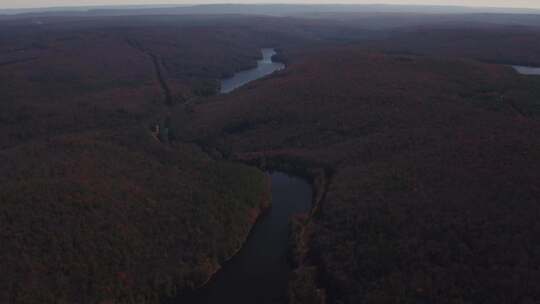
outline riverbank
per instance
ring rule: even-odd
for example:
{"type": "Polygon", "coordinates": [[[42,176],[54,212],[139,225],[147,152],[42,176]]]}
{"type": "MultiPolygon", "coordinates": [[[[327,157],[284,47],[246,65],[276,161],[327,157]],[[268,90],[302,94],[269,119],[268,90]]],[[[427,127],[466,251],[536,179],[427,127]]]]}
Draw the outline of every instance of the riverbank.
{"type": "Polygon", "coordinates": [[[304,213],[308,214],[311,209],[312,197],[312,190],[309,184],[302,179],[290,176],[281,172],[273,172],[268,175],[272,180],[272,203],[270,208],[259,217],[242,247],[231,259],[224,263],[222,267],[206,285],[194,291],[190,294],[182,296],[171,303],[242,303],[249,304],[259,302],[273,302],[286,303],[288,295],[288,280],[292,271],[290,260],[289,234],[291,216],[304,213]]]}
{"type": "MultiPolygon", "coordinates": [[[[293,270],[291,261],[296,259],[292,258],[291,235],[291,226],[294,221],[293,217],[300,215],[311,216],[313,208],[320,201],[323,191],[313,190],[309,183],[320,183],[320,176],[306,172],[297,171],[281,167],[282,171],[287,173],[278,172],[270,169],[277,169],[277,166],[273,168],[257,166],[264,171],[271,170],[272,184],[272,197],[279,202],[273,202],[272,207],[254,212],[251,218],[252,226],[244,241],[230,258],[225,260],[214,268],[209,279],[199,286],[191,293],[177,300],[193,303],[213,303],[223,301],[234,301],[238,303],[240,298],[244,297],[245,303],[251,303],[257,298],[265,297],[272,298],[278,297],[285,303],[288,297],[288,279],[293,270]],[[299,189],[305,189],[302,198],[294,199],[288,204],[278,203],[284,199],[289,199],[299,189]],[[286,184],[298,185],[285,192],[274,189],[281,188],[286,184]],[[235,288],[240,288],[253,290],[247,293],[241,291],[231,292],[235,288]],[[273,278],[273,283],[255,284],[261,280],[269,280],[273,278]],[[272,291],[266,290],[268,286],[282,286],[272,291]],[[253,280],[253,276],[264,274],[259,280],[253,280]],[[275,260],[269,257],[272,251],[275,257],[283,256],[275,260]],[[294,209],[293,207],[302,202],[304,207],[294,209]],[[301,177],[289,176],[289,172],[301,177]],[[264,251],[265,255],[260,256],[259,251],[264,251]],[[266,289],[254,292],[262,287],[266,289]],[[246,263],[254,266],[245,267],[246,263]],[[231,282],[238,282],[231,286],[231,282]]],[[[234,79],[238,75],[223,81],[225,85],[225,91],[230,91],[247,83],[245,75],[250,75],[254,80],[263,77],[283,68],[283,64],[273,64],[272,59],[276,53],[273,49],[261,49],[263,59],[258,62],[258,67],[249,71],[240,72],[239,79],[234,79]]],[[[234,159],[243,163],[250,163],[246,160],[234,159]]]]}
{"type": "Polygon", "coordinates": [[[231,254],[222,261],[215,264],[213,269],[207,274],[207,279],[203,282],[197,286],[195,286],[194,290],[199,290],[205,287],[208,283],[214,279],[216,274],[222,269],[224,265],[230,261],[231,259],[235,258],[245,245],[249,238],[254,228],[257,223],[270,209],[272,205],[272,182],[270,176],[265,176],[266,184],[265,189],[263,192],[258,207],[252,208],[248,211],[248,229],[245,235],[239,237],[242,241],[238,243],[238,245],[232,254],[231,254]]]}
{"type": "Polygon", "coordinates": [[[508,241],[524,246],[538,239],[529,227],[534,227],[537,191],[534,185],[538,177],[537,122],[522,119],[501,102],[500,97],[519,96],[510,90],[514,83],[530,77],[520,77],[507,67],[457,60],[372,53],[351,47],[306,57],[301,63],[291,65],[287,73],[257,84],[257,90],[240,90],[232,96],[197,106],[189,122],[190,130],[180,130],[185,138],[203,137],[207,145],[224,152],[229,158],[249,161],[263,168],[271,168],[275,162],[294,162],[293,170],[309,167],[327,168],[332,174],[327,193],[313,217],[299,219],[293,242],[301,245],[296,250],[302,264],[291,282],[291,303],[312,303],[320,301],[351,303],[377,301],[437,302],[442,297],[457,301],[475,301],[478,295],[493,302],[509,293],[517,301],[522,294],[535,295],[520,261],[521,255],[537,264],[538,258],[523,247],[508,249],[508,241]],[[519,285],[510,285],[506,279],[514,274],[519,285]],[[493,231],[498,231],[497,240],[493,239],[493,231]],[[324,286],[326,297],[318,286],[324,286]],[[508,228],[501,232],[500,225],[508,228]]]}
{"type": "Polygon", "coordinates": [[[311,185],[312,193],[311,211],[293,216],[290,221],[289,244],[289,260],[292,266],[291,273],[288,283],[288,304],[303,303],[322,304],[326,303],[326,291],[321,283],[323,279],[320,269],[310,252],[310,244],[314,235],[314,226],[313,222],[322,209],[322,204],[330,186],[333,172],[332,168],[323,168],[321,164],[311,163],[301,159],[295,159],[290,156],[282,155],[275,155],[264,153],[250,153],[235,156],[235,160],[265,170],[283,172],[302,178],[311,185]]]}
{"type": "MultiPolygon", "coordinates": [[[[319,165],[304,163],[299,160],[285,159],[255,155],[245,155],[241,157],[229,155],[232,160],[257,167],[264,171],[269,171],[279,175],[296,176],[287,178],[299,178],[304,181],[309,188],[310,197],[308,207],[297,213],[290,213],[284,220],[282,236],[286,237],[282,244],[276,244],[276,248],[283,248],[284,256],[284,263],[276,265],[272,268],[287,267],[282,273],[281,279],[271,285],[282,285],[287,292],[282,295],[282,302],[288,302],[291,298],[295,288],[289,287],[298,285],[296,281],[289,281],[292,274],[297,278],[299,273],[305,277],[308,268],[311,275],[316,269],[307,259],[309,241],[311,237],[310,230],[310,222],[319,209],[329,183],[330,170],[319,165]]],[[[239,296],[242,292],[235,293],[225,292],[225,296],[211,296],[215,293],[219,294],[220,286],[228,286],[228,282],[238,280],[234,273],[234,268],[241,268],[240,264],[246,259],[244,251],[249,252],[249,245],[258,238],[254,231],[258,231],[268,221],[267,214],[259,214],[258,219],[264,223],[255,221],[251,231],[243,244],[231,258],[214,269],[212,276],[187,297],[190,303],[212,303],[223,300],[228,295],[231,301],[238,301],[239,296]]],[[[224,80],[223,92],[229,92],[246,84],[246,75],[250,75],[254,80],[285,68],[283,64],[269,66],[274,70],[260,67],[271,63],[277,53],[272,49],[262,49],[263,59],[258,62],[258,67],[250,71],[241,72],[231,78],[224,80]]],[[[324,291],[312,284],[311,288],[323,299],[324,291]]],[[[266,263],[258,260],[253,269],[264,269],[266,263]]],[[[237,286],[247,287],[251,282],[245,282],[225,288],[229,290],[237,286]]],[[[272,296],[271,292],[260,290],[258,297],[272,296]]],[[[265,244],[256,245],[257,250],[261,250],[265,244]]],[[[218,153],[222,156],[226,155],[223,151],[218,153]]],[[[182,300],[186,300],[183,296],[182,300]]]]}

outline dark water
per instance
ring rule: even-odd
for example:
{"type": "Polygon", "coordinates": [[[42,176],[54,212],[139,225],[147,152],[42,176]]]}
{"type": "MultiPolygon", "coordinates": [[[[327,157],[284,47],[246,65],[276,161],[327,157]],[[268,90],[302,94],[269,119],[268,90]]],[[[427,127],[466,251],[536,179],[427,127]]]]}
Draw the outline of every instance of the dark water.
{"type": "MultiPolygon", "coordinates": [[[[279,172],[275,172],[271,174],[272,186],[272,207],[257,222],[241,250],[229,261],[224,264],[222,269],[216,274],[208,284],[194,293],[178,299],[172,303],[212,304],[216,303],[253,304],[286,303],[287,299],[287,288],[291,267],[288,260],[290,220],[293,215],[311,211],[312,197],[312,188],[305,180],[279,172]]],[[[285,64],[273,62],[272,58],[276,53],[274,49],[261,49],[263,59],[259,61],[256,68],[237,73],[231,78],[222,80],[221,87],[221,93],[228,93],[254,80],[258,79],[285,68],[285,64]]]]}
{"type": "Polygon", "coordinates": [[[540,75],[540,67],[535,67],[517,66],[513,66],[513,67],[519,74],[528,75],[540,75]]]}
{"type": "Polygon", "coordinates": [[[261,51],[264,59],[259,60],[256,68],[249,70],[243,71],[236,73],[233,77],[221,80],[221,92],[222,94],[230,92],[252,81],[263,77],[273,73],[273,72],[284,69],[285,65],[281,63],[273,62],[272,58],[276,53],[274,49],[262,49],[261,51]]]}
{"type": "Polygon", "coordinates": [[[312,195],[311,186],[304,180],[278,172],[271,173],[272,185],[272,207],[266,214],[262,216],[254,227],[245,245],[235,257],[228,262],[224,266],[207,285],[188,298],[178,302],[199,304],[203,303],[238,304],[253,304],[286,303],[288,277],[289,277],[291,269],[287,260],[289,239],[289,220],[292,215],[306,212],[311,209],[312,195]]]}

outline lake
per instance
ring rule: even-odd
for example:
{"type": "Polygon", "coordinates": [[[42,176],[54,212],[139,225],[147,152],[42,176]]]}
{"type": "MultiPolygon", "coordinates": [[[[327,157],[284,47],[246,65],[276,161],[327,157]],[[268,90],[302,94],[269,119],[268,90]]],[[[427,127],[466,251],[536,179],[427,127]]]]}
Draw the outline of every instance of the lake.
{"type": "MultiPolygon", "coordinates": [[[[312,186],[304,180],[281,172],[272,172],[270,176],[272,183],[272,204],[270,209],[259,218],[242,248],[230,261],[226,262],[223,266],[205,286],[186,296],[179,297],[174,303],[206,304],[217,303],[253,304],[276,303],[287,303],[287,291],[289,276],[292,269],[288,261],[289,247],[290,220],[293,215],[310,212],[312,207],[312,186]]],[[[285,64],[273,62],[272,58],[276,53],[274,49],[262,49],[262,59],[258,61],[256,68],[237,73],[231,78],[222,80],[221,87],[221,93],[228,93],[252,81],[256,80],[285,68],[285,64]]]]}
{"type": "Polygon", "coordinates": [[[519,74],[526,75],[540,75],[540,67],[536,67],[518,66],[513,66],[513,67],[519,74]]]}
{"type": "Polygon", "coordinates": [[[257,67],[252,69],[243,71],[236,73],[233,77],[224,79],[221,82],[221,88],[220,93],[224,94],[229,93],[238,88],[252,81],[256,80],[280,70],[284,69],[285,67],[284,63],[273,62],[272,58],[276,53],[275,49],[270,48],[266,48],[261,50],[262,54],[262,59],[257,62],[257,67]]]}

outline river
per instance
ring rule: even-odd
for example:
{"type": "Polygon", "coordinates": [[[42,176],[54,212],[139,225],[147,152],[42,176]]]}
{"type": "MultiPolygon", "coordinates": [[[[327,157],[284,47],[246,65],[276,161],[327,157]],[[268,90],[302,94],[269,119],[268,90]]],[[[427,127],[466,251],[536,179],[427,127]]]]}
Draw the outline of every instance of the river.
{"type": "MultiPolygon", "coordinates": [[[[271,172],[270,176],[272,183],[272,201],[271,208],[260,217],[240,251],[222,267],[206,285],[189,295],[178,298],[177,303],[202,304],[221,304],[225,303],[248,304],[287,303],[287,289],[291,266],[288,261],[290,220],[293,215],[309,212],[312,207],[312,186],[304,180],[281,172],[271,172]]],[[[284,64],[273,62],[272,58],[276,53],[274,49],[261,49],[263,58],[259,60],[256,68],[238,73],[231,78],[222,80],[221,93],[228,93],[254,80],[261,78],[284,68],[284,64]]]]}
{"type": "Polygon", "coordinates": [[[250,82],[268,75],[285,68],[285,66],[283,63],[275,62],[271,59],[276,53],[275,49],[270,48],[266,48],[261,50],[263,58],[257,62],[257,67],[252,69],[243,71],[236,73],[233,77],[224,79],[221,82],[221,88],[220,93],[224,94],[229,93],[238,88],[250,82]]]}
{"type": "Polygon", "coordinates": [[[290,219],[293,215],[311,211],[312,204],[312,187],[302,179],[279,172],[275,172],[271,174],[272,186],[272,206],[256,223],[242,249],[229,261],[224,264],[222,269],[215,275],[209,283],[180,303],[207,304],[228,303],[245,304],[287,303],[287,286],[291,268],[288,260],[290,219]]]}

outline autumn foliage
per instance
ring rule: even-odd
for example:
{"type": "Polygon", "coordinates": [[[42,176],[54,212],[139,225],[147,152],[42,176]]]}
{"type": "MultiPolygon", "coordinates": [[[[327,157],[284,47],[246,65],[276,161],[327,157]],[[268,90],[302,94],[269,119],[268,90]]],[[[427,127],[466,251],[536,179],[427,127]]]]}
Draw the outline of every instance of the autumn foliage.
{"type": "Polygon", "coordinates": [[[339,48],[313,54],[266,80],[256,82],[237,92],[194,107],[190,122],[178,123],[179,133],[187,139],[202,136],[206,144],[236,158],[277,160],[325,168],[332,174],[326,195],[309,226],[310,249],[292,284],[291,301],[308,303],[322,298],[317,289],[325,288],[329,303],[533,303],[540,299],[537,287],[540,283],[538,235],[540,160],[539,122],[532,117],[524,115],[501,97],[523,89],[527,79],[519,77],[511,68],[460,59],[450,59],[366,52],[359,48],[339,48]]]}
{"type": "Polygon", "coordinates": [[[540,301],[540,207],[539,79],[517,75],[507,64],[539,64],[538,18],[506,16],[510,26],[485,15],[329,14],[319,16],[273,17],[232,15],[39,17],[6,18],[0,24],[0,303],[153,303],[201,285],[240,247],[263,209],[268,207],[268,181],[260,168],[279,168],[313,177],[317,200],[313,214],[298,217],[292,222],[291,244],[296,270],[290,275],[290,303],[536,303],[540,301]],[[215,96],[221,78],[254,65],[261,47],[275,47],[288,68],[226,95],[215,96]],[[156,133],[156,127],[167,128],[167,133],[156,133]]]}

